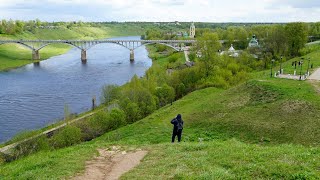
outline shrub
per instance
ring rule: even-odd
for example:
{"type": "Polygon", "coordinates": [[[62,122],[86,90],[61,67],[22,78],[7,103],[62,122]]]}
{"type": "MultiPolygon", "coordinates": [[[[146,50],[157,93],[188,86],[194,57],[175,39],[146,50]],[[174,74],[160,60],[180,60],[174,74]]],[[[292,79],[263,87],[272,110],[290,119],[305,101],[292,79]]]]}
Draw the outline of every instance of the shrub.
{"type": "Polygon", "coordinates": [[[227,69],[231,71],[233,75],[237,74],[240,68],[238,64],[234,63],[231,63],[227,65],[227,69]]]}
{"type": "Polygon", "coordinates": [[[81,129],[77,127],[69,125],[60,130],[56,134],[55,133],[51,139],[51,144],[52,144],[54,148],[60,148],[69,146],[80,143],[81,141],[82,134],[81,133],[81,129]]]}
{"type": "Polygon", "coordinates": [[[174,54],[170,56],[169,59],[169,63],[174,63],[178,60],[179,56],[179,54],[174,54]]]}
{"type": "Polygon", "coordinates": [[[5,155],[4,154],[0,152],[0,165],[4,164],[6,160],[5,159],[5,155]]]}
{"type": "Polygon", "coordinates": [[[126,104],[125,102],[122,108],[124,111],[126,115],[126,118],[128,123],[132,123],[138,120],[142,117],[141,115],[141,111],[137,103],[133,102],[127,102],[126,104]]]}
{"type": "Polygon", "coordinates": [[[20,158],[39,151],[44,150],[49,150],[50,148],[50,146],[47,137],[43,135],[44,136],[37,137],[26,141],[19,144],[14,148],[12,153],[11,156],[7,156],[11,159],[7,160],[9,161],[20,158]]]}
{"type": "Polygon", "coordinates": [[[154,45],[156,46],[157,52],[163,52],[167,50],[167,47],[165,45],[159,44],[154,45]]]}
{"type": "Polygon", "coordinates": [[[108,130],[110,131],[118,128],[126,124],[126,120],[125,122],[126,117],[125,112],[121,110],[116,108],[112,110],[109,115],[107,120],[108,124],[108,130]]]}
{"type": "Polygon", "coordinates": [[[161,87],[156,88],[156,92],[155,92],[157,97],[159,98],[160,107],[172,102],[173,101],[175,97],[175,93],[174,88],[171,88],[173,87],[166,85],[168,84],[165,84],[161,87]]]}
{"type": "Polygon", "coordinates": [[[190,51],[189,58],[190,61],[195,61],[196,59],[196,54],[193,50],[191,53],[190,51]]]}
{"type": "Polygon", "coordinates": [[[83,133],[84,133],[83,136],[84,139],[92,139],[98,136],[103,134],[107,131],[108,127],[108,121],[107,123],[108,115],[107,113],[103,111],[99,111],[89,119],[87,123],[84,123],[84,127],[81,128],[83,133]]]}
{"type": "Polygon", "coordinates": [[[120,96],[120,87],[116,85],[108,85],[103,87],[102,96],[102,102],[106,104],[107,104],[114,100],[119,98],[120,96]]]}
{"type": "Polygon", "coordinates": [[[186,88],[184,84],[182,83],[180,83],[176,88],[176,97],[179,98],[183,97],[186,93],[186,88]]]}

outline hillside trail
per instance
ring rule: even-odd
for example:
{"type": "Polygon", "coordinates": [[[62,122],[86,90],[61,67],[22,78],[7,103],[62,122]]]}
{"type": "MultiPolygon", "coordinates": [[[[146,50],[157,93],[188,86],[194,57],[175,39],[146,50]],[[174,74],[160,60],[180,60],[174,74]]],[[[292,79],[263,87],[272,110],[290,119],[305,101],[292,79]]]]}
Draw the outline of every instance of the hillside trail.
{"type": "Polygon", "coordinates": [[[118,179],[125,173],[137,166],[147,153],[147,152],[140,149],[131,152],[121,151],[119,146],[113,146],[111,150],[99,149],[98,148],[99,156],[91,160],[86,162],[86,166],[84,174],[79,174],[71,179],[78,180],[114,180],[118,179]]]}
{"type": "Polygon", "coordinates": [[[317,69],[309,76],[307,80],[309,81],[307,82],[310,82],[312,86],[316,89],[317,93],[319,93],[320,95],[320,68],[317,69]]]}

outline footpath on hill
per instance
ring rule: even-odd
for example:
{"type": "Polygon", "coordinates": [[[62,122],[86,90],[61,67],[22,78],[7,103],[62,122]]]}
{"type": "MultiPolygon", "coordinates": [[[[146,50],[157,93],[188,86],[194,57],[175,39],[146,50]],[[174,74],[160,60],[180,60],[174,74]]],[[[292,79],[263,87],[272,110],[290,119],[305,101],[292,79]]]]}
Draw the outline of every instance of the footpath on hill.
{"type": "Polygon", "coordinates": [[[308,81],[312,84],[318,93],[320,93],[320,83],[319,85],[320,77],[320,68],[316,69],[308,78],[308,81]]]}
{"type": "Polygon", "coordinates": [[[85,173],[77,176],[72,179],[79,180],[89,180],[87,179],[102,180],[106,179],[110,180],[114,180],[118,179],[125,173],[137,166],[147,153],[147,152],[140,149],[131,152],[121,151],[120,147],[114,146],[110,149],[112,150],[98,149],[99,156],[87,162],[85,168],[85,173]]]}
{"type": "Polygon", "coordinates": [[[320,68],[319,68],[315,70],[308,78],[310,80],[320,80],[320,68]]]}

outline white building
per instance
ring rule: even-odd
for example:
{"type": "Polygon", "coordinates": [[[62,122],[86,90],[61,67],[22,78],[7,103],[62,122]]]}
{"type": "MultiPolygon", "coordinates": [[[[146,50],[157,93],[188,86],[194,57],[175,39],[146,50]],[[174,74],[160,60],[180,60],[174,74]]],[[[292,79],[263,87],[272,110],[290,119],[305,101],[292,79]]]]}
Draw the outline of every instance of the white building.
{"type": "Polygon", "coordinates": [[[229,51],[223,51],[219,54],[222,55],[227,54],[228,56],[233,57],[239,57],[239,53],[242,51],[236,50],[234,48],[232,43],[231,46],[228,50],[229,51]]]}
{"type": "Polygon", "coordinates": [[[190,38],[194,38],[195,36],[195,26],[193,22],[192,23],[190,27],[190,38]]]}

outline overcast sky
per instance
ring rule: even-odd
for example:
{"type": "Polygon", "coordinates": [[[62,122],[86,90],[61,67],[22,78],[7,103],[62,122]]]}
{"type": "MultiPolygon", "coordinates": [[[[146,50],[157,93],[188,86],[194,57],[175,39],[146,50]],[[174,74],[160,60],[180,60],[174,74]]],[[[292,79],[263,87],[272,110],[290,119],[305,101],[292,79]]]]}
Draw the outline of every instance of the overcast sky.
{"type": "Polygon", "coordinates": [[[0,0],[0,19],[15,19],[28,20],[37,18],[44,21],[76,21],[80,20],[85,21],[177,21],[226,22],[285,22],[300,21],[311,22],[320,21],[320,0],[134,0],[42,0],[0,0]]]}

